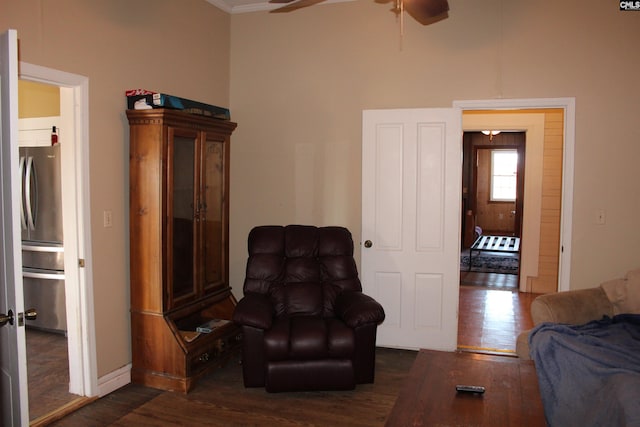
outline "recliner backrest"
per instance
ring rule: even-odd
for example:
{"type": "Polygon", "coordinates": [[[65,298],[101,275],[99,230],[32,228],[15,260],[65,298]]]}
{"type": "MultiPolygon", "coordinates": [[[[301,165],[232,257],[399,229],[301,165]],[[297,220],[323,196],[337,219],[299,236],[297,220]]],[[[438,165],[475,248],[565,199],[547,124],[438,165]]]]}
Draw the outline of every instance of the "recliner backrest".
{"type": "Polygon", "coordinates": [[[345,227],[319,227],[303,225],[289,225],[287,226],[257,226],[250,232],[248,242],[249,257],[243,290],[245,294],[254,293],[269,295],[274,305],[276,316],[317,315],[332,317],[336,295],[345,290],[356,291],[362,290],[353,254],[353,240],[350,232],[345,227]]]}

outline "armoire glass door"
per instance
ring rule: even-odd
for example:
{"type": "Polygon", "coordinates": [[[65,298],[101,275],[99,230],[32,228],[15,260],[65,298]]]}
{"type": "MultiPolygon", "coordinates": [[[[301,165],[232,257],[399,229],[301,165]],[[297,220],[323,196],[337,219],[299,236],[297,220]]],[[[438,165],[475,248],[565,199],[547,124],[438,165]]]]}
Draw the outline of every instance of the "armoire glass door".
{"type": "Polygon", "coordinates": [[[223,141],[206,139],[203,146],[202,199],[201,224],[203,241],[202,248],[203,282],[205,293],[219,285],[224,283],[225,273],[223,269],[225,263],[224,256],[225,232],[224,227],[225,203],[223,199],[225,179],[224,172],[224,152],[225,146],[223,141]]]}
{"type": "Polygon", "coordinates": [[[169,140],[169,161],[171,166],[172,186],[173,195],[168,200],[172,200],[171,225],[172,231],[170,235],[171,259],[169,275],[173,301],[187,298],[197,293],[194,275],[195,271],[194,266],[196,251],[195,233],[198,216],[196,194],[196,156],[197,134],[190,136],[183,136],[176,133],[173,138],[169,140]]]}

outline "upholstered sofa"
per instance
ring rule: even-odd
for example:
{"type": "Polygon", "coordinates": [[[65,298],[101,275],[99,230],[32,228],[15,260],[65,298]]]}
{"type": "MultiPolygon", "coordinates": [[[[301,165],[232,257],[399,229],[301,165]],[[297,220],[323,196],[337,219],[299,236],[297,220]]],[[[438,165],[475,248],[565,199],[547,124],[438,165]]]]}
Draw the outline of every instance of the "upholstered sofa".
{"type": "Polygon", "coordinates": [[[353,254],[354,247],[351,233],[344,227],[320,227],[300,225],[283,226],[260,226],[251,230],[248,239],[249,254],[243,291],[245,296],[238,302],[232,319],[243,328],[242,364],[245,387],[263,387],[270,392],[318,390],[338,390],[353,389],[357,384],[374,382],[376,330],[385,317],[383,307],[369,296],[363,294],[353,254]]]}
{"type": "Polygon", "coordinates": [[[623,278],[611,280],[593,288],[540,296],[532,302],[531,313],[536,327],[518,336],[517,351],[519,357],[534,361],[547,424],[552,427],[558,426],[613,425],[640,426],[640,330],[640,270],[633,270],[623,278]]]}
{"type": "MultiPolygon", "coordinates": [[[[539,325],[546,322],[576,325],[581,325],[594,320],[600,320],[605,316],[612,317],[617,314],[628,313],[640,313],[640,268],[628,272],[624,278],[619,278],[607,281],[597,287],[542,295],[536,298],[531,305],[531,314],[534,325],[539,325]]],[[[519,357],[525,359],[530,359],[529,338],[530,331],[525,331],[518,336],[516,344],[516,352],[519,357]]]]}

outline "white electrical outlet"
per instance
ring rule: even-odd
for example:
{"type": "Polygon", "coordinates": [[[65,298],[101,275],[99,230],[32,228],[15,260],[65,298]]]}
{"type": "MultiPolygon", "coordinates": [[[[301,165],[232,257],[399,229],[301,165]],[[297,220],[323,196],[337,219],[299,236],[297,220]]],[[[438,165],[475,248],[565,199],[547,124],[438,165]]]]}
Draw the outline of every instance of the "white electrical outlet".
{"type": "Polygon", "coordinates": [[[110,210],[106,210],[104,211],[103,212],[103,225],[105,228],[112,227],[113,223],[112,222],[112,211],[110,210]]]}

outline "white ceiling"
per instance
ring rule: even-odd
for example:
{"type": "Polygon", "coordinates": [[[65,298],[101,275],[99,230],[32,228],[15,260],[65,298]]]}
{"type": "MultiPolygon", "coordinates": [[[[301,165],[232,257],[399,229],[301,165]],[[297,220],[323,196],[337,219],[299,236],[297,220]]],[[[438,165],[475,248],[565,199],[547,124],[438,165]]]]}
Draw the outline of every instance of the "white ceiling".
{"type": "MultiPolygon", "coordinates": [[[[231,14],[263,11],[275,9],[284,5],[282,4],[271,4],[266,0],[206,0],[206,1],[222,10],[231,14]]],[[[324,4],[349,1],[355,1],[353,0],[326,0],[320,4],[324,4]]]]}

